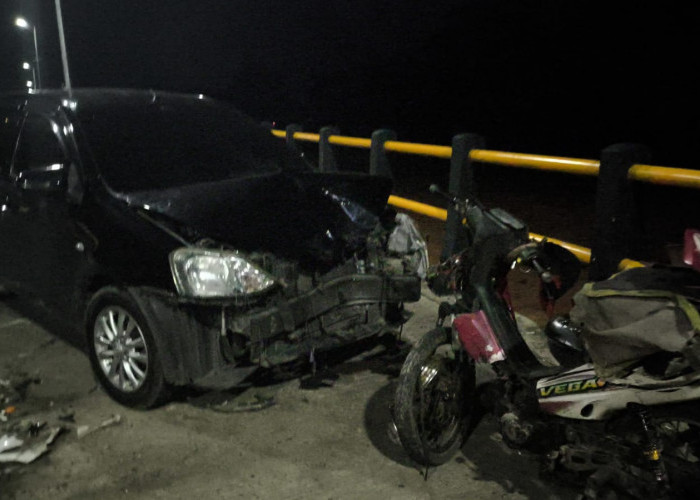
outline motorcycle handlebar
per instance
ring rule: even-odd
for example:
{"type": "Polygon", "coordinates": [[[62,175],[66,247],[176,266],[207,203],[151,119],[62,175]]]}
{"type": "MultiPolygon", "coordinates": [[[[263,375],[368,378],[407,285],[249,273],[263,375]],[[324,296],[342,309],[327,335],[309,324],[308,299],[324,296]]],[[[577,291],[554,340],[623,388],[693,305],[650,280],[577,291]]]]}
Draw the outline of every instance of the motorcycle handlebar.
{"type": "Polygon", "coordinates": [[[431,184],[429,187],[429,192],[440,195],[444,198],[451,204],[455,206],[458,211],[465,211],[471,200],[465,198],[464,201],[458,197],[446,192],[442,191],[437,184],[431,184]]]}
{"type": "Polygon", "coordinates": [[[545,283],[550,283],[553,281],[553,277],[550,271],[541,265],[538,259],[537,250],[540,245],[536,242],[529,242],[515,248],[508,253],[506,257],[506,263],[510,264],[517,259],[521,259],[529,266],[536,271],[541,280],[545,283]]]}

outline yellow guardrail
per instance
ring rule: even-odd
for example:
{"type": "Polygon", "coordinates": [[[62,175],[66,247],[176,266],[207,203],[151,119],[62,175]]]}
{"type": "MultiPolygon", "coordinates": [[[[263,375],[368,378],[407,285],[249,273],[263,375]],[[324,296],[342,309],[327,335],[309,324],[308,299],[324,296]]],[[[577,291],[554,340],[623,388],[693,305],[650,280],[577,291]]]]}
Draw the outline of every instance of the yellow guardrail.
{"type": "MultiPolygon", "coordinates": [[[[574,158],[475,149],[470,152],[470,159],[484,163],[567,173],[576,175],[597,176],[601,165],[598,160],[574,158]]],[[[700,189],[700,170],[639,164],[632,166],[629,171],[628,178],[637,181],[662,185],[700,189]]],[[[384,146],[385,151],[450,159],[452,155],[452,147],[445,146],[395,141],[385,141],[384,146]]],[[[371,139],[336,135],[330,135],[327,142],[335,145],[367,149],[371,148],[371,139]]],[[[293,139],[306,142],[319,142],[320,134],[301,132],[294,132],[293,139]]],[[[281,138],[286,138],[286,131],[273,129],[271,134],[281,138]]]]}
{"type": "Polygon", "coordinates": [[[398,208],[401,208],[444,221],[447,221],[447,210],[441,208],[400,197],[394,195],[390,195],[388,201],[389,204],[398,208]]]}
{"type": "Polygon", "coordinates": [[[484,150],[475,149],[470,152],[470,159],[484,163],[497,164],[508,166],[561,172],[578,175],[584,175],[597,176],[600,166],[600,162],[596,160],[579,159],[530,154],[514,153],[500,151],[484,150]]]}
{"type": "MultiPolygon", "coordinates": [[[[517,153],[490,150],[472,149],[469,154],[471,160],[485,163],[566,173],[577,175],[598,176],[601,163],[597,160],[517,153]]],[[[700,171],[689,169],[637,164],[630,167],[628,174],[629,179],[653,184],[700,189],[700,171]]],[[[447,146],[413,143],[390,140],[384,143],[384,151],[451,159],[452,155],[452,148],[447,146]]],[[[447,221],[447,210],[401,197],[391,195],[387,201],[390,205],[444,221],[447,221]]],[[[371,149],[371,139],[336,135],[327,137],[330,144],[349,147],[371,149]]],[[[581,262],[588,264],[591,258],[591,249],[549,237],[547,240],[560,245],[574,253],[581,262]]],[[[293,137],[297,141],[320,142],[320,134],[301,132],[294,132],[293,137]]],[[[629,259],[623,259],[619,265],[619,270],[643,266],[642,263],[629,259]]],[[[286,138],[286,131],[273,129],[271,134],[281,138],[286,138]]],[[[546,237],[530,232],[531,238],[539,241],[546,237]]]]}

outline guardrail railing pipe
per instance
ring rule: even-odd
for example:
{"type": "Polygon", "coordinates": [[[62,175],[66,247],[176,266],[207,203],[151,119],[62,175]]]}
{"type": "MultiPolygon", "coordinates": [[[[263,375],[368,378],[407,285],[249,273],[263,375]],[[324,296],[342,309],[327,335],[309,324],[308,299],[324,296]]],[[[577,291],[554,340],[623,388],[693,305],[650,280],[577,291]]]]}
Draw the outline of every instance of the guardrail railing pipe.
{"type": "Polygon", "coordinates": [[[338,127],[328,126],[320,128],[319,135],[319,168],[321,172],[334,172],[338,171],[338,166],[333,146],[329,142],[328,138],[332,135],[339,135],[340,133],[338,127]]]}
{"type": "Polygon", "coordinates": [[[596,192],[595,208],[596,212],[589,278],[596,281],[605,279],[617,271],[619,262],[628,256],[638,240],[639,229],[637,221],[632,185],[628,178],[628,170],[635,164],[649,163],[651,154],[646,147],[634,144],[617,144],[605,148],[602,152],[596,192]]]}
{"type": "MultiPolygon", "coordinates": [[[[485,145],[484,139],[476,134],[465,133],[454,136],[452,140],[452,153],[450,161],[450,172],[448,188],[449,192],[461,198],[475,196],[476,190],[473,168],[473,160],[469,157],[472,149],[484,149],[485,145]]],[[[441,261],[445,260],[465,245],[464,234],[461,230],[461,221],[459,216],[452,207],[448,207],[448,213],[445,230],[441,261]]]]}
{"type": "Polygon", "coordinates": [[[395,141],[397,137],[395,132],[392,130],[384,129],[374,130],[371,137],[370,154],[370,173],[374,175],[379,175],[392,177],[393,179],[391,167],[384,148],[384,143],[388,141],[395,141]]]}

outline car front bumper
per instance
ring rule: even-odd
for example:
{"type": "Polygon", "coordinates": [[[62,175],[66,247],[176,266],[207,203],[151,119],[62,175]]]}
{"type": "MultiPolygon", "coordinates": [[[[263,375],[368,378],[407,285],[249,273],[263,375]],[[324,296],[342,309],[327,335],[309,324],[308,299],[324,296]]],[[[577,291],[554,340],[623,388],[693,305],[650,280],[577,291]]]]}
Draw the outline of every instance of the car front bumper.
{"type": "Polygon", "coordinates": [[[141,308],[155,337],[166,380],[170,383],[220,389],[234,386],[260,367],[272,367],[297,360],[315,351],[323,351],[354,343],[365,338],[395,330],[405,320],[398,312],[400,303],[420,300],[420,278],[410,275],[349,274],[325,282],[306,292],[291,298],[279,298],[263,307],[246,305],[240,299],[213,303],[183,301],[180,297],[159,289],[132,286],[129,291],[141,308]]]}

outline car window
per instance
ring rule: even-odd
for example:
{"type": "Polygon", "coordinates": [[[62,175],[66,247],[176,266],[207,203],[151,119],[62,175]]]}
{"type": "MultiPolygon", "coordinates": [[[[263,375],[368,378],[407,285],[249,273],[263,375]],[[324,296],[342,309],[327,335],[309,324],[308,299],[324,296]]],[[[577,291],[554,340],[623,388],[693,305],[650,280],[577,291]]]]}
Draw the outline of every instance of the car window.
{"type": "Polygon", "coordinates": [[[22,171],[35,168],[43,168],[49,165],[60,163],[65,163],[67,159],[59,139],[57,124],[45,116],[29,115],[25,121],[19,140],[12,168],[12,172],[15,176],[22,171]]]}

